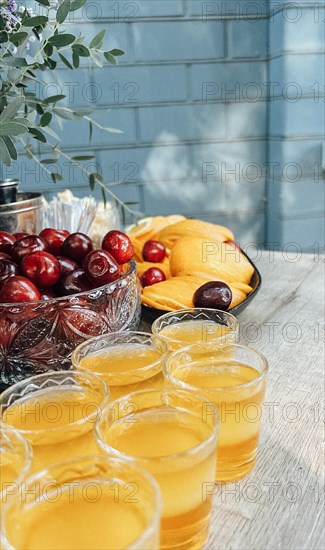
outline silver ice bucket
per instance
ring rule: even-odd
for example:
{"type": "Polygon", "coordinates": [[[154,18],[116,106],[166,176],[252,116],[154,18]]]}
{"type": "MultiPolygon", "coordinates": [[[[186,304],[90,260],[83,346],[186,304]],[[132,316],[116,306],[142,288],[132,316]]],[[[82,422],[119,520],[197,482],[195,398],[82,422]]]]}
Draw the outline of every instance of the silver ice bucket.
{"type": "Polygon", "coordinates": [[[44,202],[43,195],[39,193],[18,193],[16,196],[16,201],[8,204],[0,204],[0,230],[5,231],[9,233],[26,232],[30,234],[37,234],[41,231],[42,217],[42,210],[44,206],[44,202]]]}

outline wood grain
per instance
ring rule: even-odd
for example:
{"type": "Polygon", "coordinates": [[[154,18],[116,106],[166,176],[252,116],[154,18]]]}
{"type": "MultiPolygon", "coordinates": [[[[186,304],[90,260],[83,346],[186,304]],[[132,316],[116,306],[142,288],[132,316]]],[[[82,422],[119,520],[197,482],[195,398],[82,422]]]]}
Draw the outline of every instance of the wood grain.
{"type": "Polygon", "coordinates": [[[205,550],[319,550],[325,548],[324,525],[324,445],[323,432],[324,366],[324,257],[305,254],[297,257],[283,253],[264,252],[256,257],[255,262],[263,277],[262,289],[256,298],[238,318],[240,322],[240,341],[254,347],[266,355],[270,369],[257,466],[250,475],[236,484],[217,485],[210,537],[205,550]]]}

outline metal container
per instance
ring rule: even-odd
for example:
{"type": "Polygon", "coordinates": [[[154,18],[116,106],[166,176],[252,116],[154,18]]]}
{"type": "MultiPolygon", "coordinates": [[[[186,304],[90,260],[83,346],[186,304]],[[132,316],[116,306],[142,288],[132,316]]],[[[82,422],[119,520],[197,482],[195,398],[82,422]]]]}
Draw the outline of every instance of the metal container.
{"type": "Polygon", "coordinates": [[[10,233],[25,232],[32,234],[37,234],[41,231],[42,213],[42,209],[44,205],[44,200],[42,194],[36,193],[18,193],[16,197],[16,202],[5,204],[0,204],[0,230],[10,233]]]}
{"type": "Polygon", "coordinates": [[[8,180],[1,180],[0,183],[0,205],[2,205],[16,202],[17,194],[17,190],[19,183],[17,180],[12,180],[6,179],[8,180]]]}

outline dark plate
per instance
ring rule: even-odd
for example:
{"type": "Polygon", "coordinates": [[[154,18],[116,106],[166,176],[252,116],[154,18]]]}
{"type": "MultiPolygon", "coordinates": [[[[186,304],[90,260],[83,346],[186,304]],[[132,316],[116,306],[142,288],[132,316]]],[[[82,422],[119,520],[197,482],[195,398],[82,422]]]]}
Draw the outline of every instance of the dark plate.
{"type": "MultiPolygon", "coordinates": [[[[241,251],[250,263],[254,269],[254,273],[250,282],[250,286],[253,288],[253,292],[242,302],[238,305],[228,310],[231,313],[236,316],[244,310],[251,302],[256,296],[261,287],[262,282],[262,278],[260,273],[257,268],[247,255],[242,251],[241,251]]],[[[145,322],[152,323],[159,317],[169,312],[150,307],[149,306],[142,305],[142,317],[145,322]]]]}

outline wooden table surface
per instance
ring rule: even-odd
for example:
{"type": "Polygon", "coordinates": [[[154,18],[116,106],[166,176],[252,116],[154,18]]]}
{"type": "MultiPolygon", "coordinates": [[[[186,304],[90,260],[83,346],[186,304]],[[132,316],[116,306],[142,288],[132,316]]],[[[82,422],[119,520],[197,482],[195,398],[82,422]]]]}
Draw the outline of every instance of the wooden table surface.
{"type": "Polygon", "coordinates": [[[324,461],[323,418],[324,404],[324,257],[316,254],[294,254],[265,252],[251,256],[262,275],[263,284],[259,294],[242,314],[238,316],[240,324],[240,341],[254,347],[266,355],[270,367],[257,465],[250,475],[235,483],[216,486],[215,502],[210,537],[205,549],[210,550],[312,550],[325,549],[324,524],[324,461]]]}

